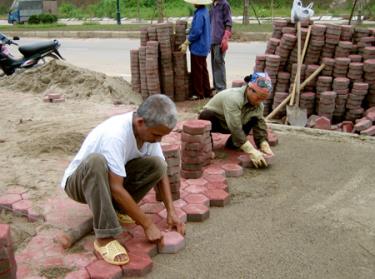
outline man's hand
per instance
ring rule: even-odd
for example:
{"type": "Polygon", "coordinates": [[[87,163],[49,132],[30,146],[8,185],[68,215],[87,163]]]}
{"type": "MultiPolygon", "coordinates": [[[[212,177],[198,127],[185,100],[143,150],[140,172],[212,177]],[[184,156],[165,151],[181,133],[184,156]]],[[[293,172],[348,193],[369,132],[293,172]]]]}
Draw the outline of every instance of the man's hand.
{"type": "Polygon", "coordinates": [[[184,53],[186,53],[187,49],[190,44],[189,40],[187,40],[179,46],[180,51],[184,53]]]}
{"type": "Polygon", "coordinates": [[[271,149],[267,141],[263,141],[260,145],[260,150],[264,153],[268,155],[269,155],[273,156],[274,154],[271,149]]]}
{"type": "Polygon", "coordinates": [[[240,147],[245,153],[249,154],[250,159],[255,167],[257,168],[262,167],[267,167],[267,163],[264,158],[262,152],[261,152],[254,148],[250,142],[248,141],[247,141],[240,147]]]}
{"type": "Polygon", "coordinates": [[[221,48],[222,53],[225,53],[227,51],[228,47],[228,43],[229,39],[231,36],[231,32],[229,30],[225,30],[224,35],[222,39],[220,48],[221,48]]]}
{"type": "Polygon", "coordinates": [[[146,227],[144,227],[144,231],[147,238],[150,242],[157,242],[162,241],[163,236],[161,232],[157,226],[153,223],[152,222],[146,227]]]}
{"type": "Polygon", "coordinates": [[[167,222],[170,230],[171,229],[176,228],[177,232],[181,234],[181,235],[185,235],[185,224],[182,222],[180,220],[176,214],[175,212],[169,212],[167,216],[167,222]]]}

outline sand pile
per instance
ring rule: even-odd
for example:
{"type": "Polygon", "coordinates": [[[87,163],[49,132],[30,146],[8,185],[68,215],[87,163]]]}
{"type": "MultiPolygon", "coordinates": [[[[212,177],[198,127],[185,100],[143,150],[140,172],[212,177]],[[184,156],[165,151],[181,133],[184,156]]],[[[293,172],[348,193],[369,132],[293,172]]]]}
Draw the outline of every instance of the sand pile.
{"type": "Polygon", "coordinates": [[[11,76],[7,76],[0,79],[0,87],[6,89],[44,95],[45,93],[55,92],[63,94],[66,99],[90,99],[96,101],[107,101],[126,104],[139,104],[141,101],[141,96],[133,92],[129,83],[120,77],[109,77],[104,74],[77,67],[65,62],[56,60],[52,60],[44,65],[21,72],[16,73],[11,76]]]}

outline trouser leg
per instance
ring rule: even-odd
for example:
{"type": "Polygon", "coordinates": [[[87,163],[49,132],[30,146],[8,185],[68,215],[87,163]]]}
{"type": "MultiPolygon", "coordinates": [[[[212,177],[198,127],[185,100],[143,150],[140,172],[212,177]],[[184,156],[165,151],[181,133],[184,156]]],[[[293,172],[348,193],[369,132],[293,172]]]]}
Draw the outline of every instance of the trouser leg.
{"type": "Polygon", "coordinates": [[[212,132],[224,134],[230,134],[230,131],[224,127],[222,125],[219,117],[217,113],[209,110],[207,109],[205,109],[199,114],[198,119],[202,120],[206,120],[211,122],[211,128],[210,135],[211,139],[212,147],[214,146],[213,141],[212,132]]]}
{"type": "Polygon", "coordinates": [[[199,97],[201,98],[208,97],[211,95],[211,91],[210,87],[209,78],[207,67],[206,57],[201,56],[197,56],[193,54],[191,54],[191,75],[192,83],[191,81],[192,89],[193,93],[199,97]]]}
{"type": "MultiPolygon", "coordinates": [[[[257,122],[257,118],[256,117],[252,117],[245,125],[244,124],[242,128],[246,136],[247,135],[248,135],[253,127],[254,127],[257,122]]],[[[233,142],[232,136],[230,136],[227,141],[225,145],[226,147],[232,149],[236,149],[240,147],[235,146],[233,142]]]]}
{"type": "Polygon", "coordinates": [[[112,201],[112,197],[109,184],[107,163],[105,157],[99,154],[91,154],[84,160],[81,163],[73,174],[68,179],[65,190],[69,197],[78,202],[83,203],[87,203],[93,215],[93,226],[96,237],[100,238],[113,237],[122,232],[122,229],[117,219],[116,213],[112,201]]]}
{"type": "MultiPolygon", "coordinates": [[[[156,185],[167,172],[167,166],[166,162],[162,159],[158,157],[144,157],[131,160],[125,166],[127,176],[124,180],[123,186],[133,198],[137,203],[156,185]]],[[[113,200],[116,210],[125,213],[119,204],[114,201],[113,200]]]]}
{"type": "Polygon", "coordinates": [[[226,82],[226,78],[225,57],[225,53],[223,54],[220,48],[220,45],[212,45],[211,50],[211,58],[212,70],[213,82],[214,86],[217,91],[218,92],[223,90],[227,88],[226,82]]]}
{"type": "Polygon", "coordinates": [[[127,163],[125,167],[127,176],[124,180],[124,187],[130,194],[136,202],[139,202],[149,191],[152,188],[166,175],[167,171],[167,164],[162,158],[154,156],[156,157],[147,157],[139,158],[132,160],[127,163]]]}

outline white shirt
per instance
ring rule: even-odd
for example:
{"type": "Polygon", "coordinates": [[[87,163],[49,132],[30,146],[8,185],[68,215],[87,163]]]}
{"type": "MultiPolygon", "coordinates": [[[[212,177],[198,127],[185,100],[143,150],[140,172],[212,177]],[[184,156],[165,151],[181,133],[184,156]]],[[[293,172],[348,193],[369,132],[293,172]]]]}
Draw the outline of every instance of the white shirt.
{"type": "Polygon", "coordinates": [[[125,166],[127,162],[133,159],[148,156],[158,156],[165,160],[160,143],[144,143],[141,149],[138,149],[132,125],[133,112],[119,115],[110,118],[102,123],[92,130],[86,138],[76,156],[65,171],[61,184],[61,188],[65,188],[68,177],[72,175],[82,161],[89,155],[95,153],[101,154],[106,158],[109,169],[118,176],[126,177],[126,173],[125,166]]]}

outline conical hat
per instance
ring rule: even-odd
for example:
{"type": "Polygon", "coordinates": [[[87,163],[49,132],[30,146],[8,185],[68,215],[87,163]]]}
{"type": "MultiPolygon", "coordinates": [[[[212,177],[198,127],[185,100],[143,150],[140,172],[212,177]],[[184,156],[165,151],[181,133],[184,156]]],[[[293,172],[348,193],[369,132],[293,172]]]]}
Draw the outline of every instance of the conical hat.
{"type": "Polygon", "coordinates": [[[213,1],[211,0],[183,0],[186,2],[191,4],[200,5],[207,5],[212,4],[213,1]]]}

